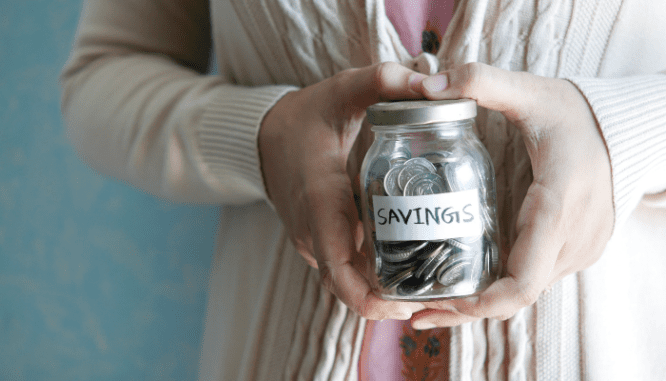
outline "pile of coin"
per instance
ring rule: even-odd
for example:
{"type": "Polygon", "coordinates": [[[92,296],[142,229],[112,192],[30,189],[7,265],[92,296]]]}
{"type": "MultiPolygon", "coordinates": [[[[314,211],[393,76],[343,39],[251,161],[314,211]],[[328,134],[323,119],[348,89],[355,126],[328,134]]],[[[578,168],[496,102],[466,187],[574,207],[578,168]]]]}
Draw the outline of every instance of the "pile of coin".
{"type": "Polygon", "coordinates": [[[365,185],[368,198],[368,217],[374,218],[372,196],[418,196],[478,189],[480,199],[480,212],[483,225],[483,232],[476,236],[442,240],[416,241],[378,241],[373,235],[375,251],[375,270],[381,286],[386,290],[393,290],[400,297],[420,297],[434,289],[449,288],[460,286],[474,287],[485,280],[490,279],[497,273],[499,256],[497,244],[493,238],[495,234],[495,225],[491,217],[494,213],[487,201],[487,191],[484,186],[486,171],[483,163],[472,156],[454,150],[431,152],[413,158],[407,146],[394,147],[385,154],[376,156],[369,165],[365,185]]]}
{"type": "Polygon", "coordinates": [[[455,239],[423,241],[375,241],[376,261],[376,272],[378,276],[380,285],[386,290],[395,288],[396,295],[417,297],[425,294],[437,286],[441,287],[454,288],[460,286],[472,288],[487,279],[491,279],[491,274],[496,272],[498,264],[498,249],[493,239],[485,233],[480,240],[477,236],[476,241],[472,242],[468,239],[455,239]]]}

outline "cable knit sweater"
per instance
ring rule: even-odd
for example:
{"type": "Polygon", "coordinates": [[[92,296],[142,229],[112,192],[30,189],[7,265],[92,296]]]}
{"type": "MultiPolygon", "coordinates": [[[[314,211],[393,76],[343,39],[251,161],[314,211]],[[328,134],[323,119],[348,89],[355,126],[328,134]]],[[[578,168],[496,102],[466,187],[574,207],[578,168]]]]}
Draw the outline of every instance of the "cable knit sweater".
{"type": "MultiPolygon", "coordinates": [[[[182,201],[224,204],[211,280],[200,374],[201,380],[355,379],[365,322],[318,285],[318,274],[297,255],[274,212],[264,203],[265,193],[259,166],[256,136],[263,116],[286,92],[320,81],[343,69],[394,60],[426,73],[471,61],[571,80],[586,97],[600,126],[610,154],[616,219],[614,234],[601,260],[589,269],[564,279],[507,322],[484,320],[452,328],[450,371],[452,380],[529,380],[538,379],[645,380],[666,378],[665,348],[666,280],[666,102],[666,3],[655,0],[472,0],[456,2],[454,14],[437,55],[409,56],[385,13],[382,0],[87,0],[73,53],[63,73],[63,109],[71,138],[82,158],[99,171],[161,197],[182,201]],[[218,64],[216,75],[206,74],[211,62],[218,64]]],[[[499,114],[480,110],[477,132],[491,154],[496,168],[501,231],[510,238],[516,213],[531,179],[528,157],[517,130],[499,114]]]]}

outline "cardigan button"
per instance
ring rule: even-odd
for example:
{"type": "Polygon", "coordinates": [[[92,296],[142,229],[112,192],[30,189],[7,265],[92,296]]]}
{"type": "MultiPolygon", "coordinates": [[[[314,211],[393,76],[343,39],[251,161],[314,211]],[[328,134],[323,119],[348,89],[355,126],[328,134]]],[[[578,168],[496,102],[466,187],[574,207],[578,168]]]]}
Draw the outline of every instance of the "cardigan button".
{"type": "Polygon", "coordinates": [[[435,31],[429,30],[423,30],[422,35],[421,47],[422,51],[427,53],[436,54],[439,49],[440,45],[440,41],[439,37],[435,31]]]}

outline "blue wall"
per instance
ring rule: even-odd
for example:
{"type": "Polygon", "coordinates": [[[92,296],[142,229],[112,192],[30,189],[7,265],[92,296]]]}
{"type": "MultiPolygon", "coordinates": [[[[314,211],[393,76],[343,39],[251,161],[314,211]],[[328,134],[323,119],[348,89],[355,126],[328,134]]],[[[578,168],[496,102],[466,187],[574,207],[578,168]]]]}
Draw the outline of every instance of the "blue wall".
{"type": "Polygon", "coordinates": [[[126,185],[106,180],[81,163],[68,143],[60,117],[58,75],[68,56],[82,4],[82,0],[0,0],[0,380],[195,380],[197,374],[208,273],[212,255],[218,210],[213,207],[177,205],[156,199],[126,185]]]}

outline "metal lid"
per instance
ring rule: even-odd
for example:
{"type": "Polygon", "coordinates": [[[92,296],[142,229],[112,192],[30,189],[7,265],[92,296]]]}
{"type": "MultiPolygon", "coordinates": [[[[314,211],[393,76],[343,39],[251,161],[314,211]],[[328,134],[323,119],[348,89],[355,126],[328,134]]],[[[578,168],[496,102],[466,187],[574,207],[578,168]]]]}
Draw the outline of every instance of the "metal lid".
{"type": "Polygon", "coordinates": [[[375,126],[388,125],[418,125],[441,122],[452,122],[461,120],[474,118],[477,114],[476,101],[469,99],[456,99],[458,100],[420,101],[408,101],[384,102],[375,104],[367,108],[367,118],[368,122],[375,126]]]}

